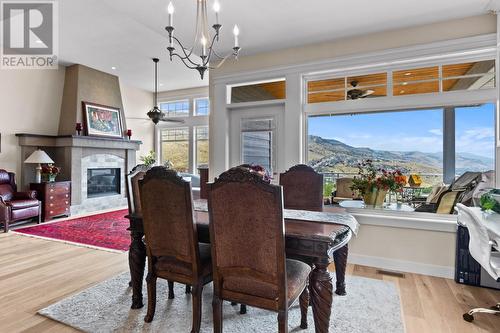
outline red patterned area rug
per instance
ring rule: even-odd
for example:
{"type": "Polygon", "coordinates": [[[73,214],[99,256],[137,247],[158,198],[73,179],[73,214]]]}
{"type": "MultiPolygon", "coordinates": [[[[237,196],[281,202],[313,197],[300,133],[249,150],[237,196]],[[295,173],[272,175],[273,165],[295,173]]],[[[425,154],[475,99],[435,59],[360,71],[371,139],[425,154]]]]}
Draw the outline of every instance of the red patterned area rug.
{"type": "Polygon", "coordinates": [[[11,232],[15,233],[49,240],[54,240],[87,247],[122,252],[129,250],[130,238],[130,233],[126,230],[129,225],[129,220],[124,217],[129,212],[126,210],[115,211],[61,221],[45,223],[39,225],[21,228],[11,232]]]}

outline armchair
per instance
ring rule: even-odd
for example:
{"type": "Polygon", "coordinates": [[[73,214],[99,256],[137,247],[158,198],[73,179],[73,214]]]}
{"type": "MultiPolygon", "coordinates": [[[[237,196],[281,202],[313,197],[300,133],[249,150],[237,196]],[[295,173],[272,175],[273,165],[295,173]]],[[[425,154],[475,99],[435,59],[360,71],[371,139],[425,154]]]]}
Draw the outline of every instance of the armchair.
{"type": "Polygon", "coordinates": [[[17,186],[15,180],[15,174],[4,170],[0,168],[0,224],[3,224],[4,228],[4,232],[8,232],[10,226],[28,221],[38,216],[38,223],[41,223],[41,203],[36,198],[36,191],[17,192],[17,186]]]}

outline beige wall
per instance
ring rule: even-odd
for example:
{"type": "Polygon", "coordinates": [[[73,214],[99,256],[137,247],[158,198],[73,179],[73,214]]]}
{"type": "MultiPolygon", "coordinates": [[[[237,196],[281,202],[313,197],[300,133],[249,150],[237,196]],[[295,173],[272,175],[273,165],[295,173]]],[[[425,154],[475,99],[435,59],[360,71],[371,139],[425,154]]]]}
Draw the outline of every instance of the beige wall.
{"type": "MultiPolygon", "coordinates": [[[[1,139],[0,168],[15,172],[20,176],[22,163],[16,133],[25,133],[49,135],[58,135],[59,120],[66,68],[62,67],[58,70],[0,70],[0,127],[1,139]]],[[[145,114],[152,105],[152,93],[138,89],[126,84],[121,84],[121,91],[127,126],[133,130],[133,138],[144,142],[137,157],[154,148],[154,128],[151,122],[147,120],[145,114]],[[128,119],[130,117],[142,117],[146,120],[128,119]]]]}
{"type": "Polygon", "coordinates": [[[171,101],[184,98],[197,97],[207,97],[209,92],[208,89],[208,85],[203,87],[196,87],[192,88],[175,90],[160,92],[158,96],[159,101],[171,101]]]}
{"type": "MultiPolygon", "coordinates": [[[[146,113],[153,107],[153,93],[133,87],[129,85],[121,83],[120,85],[127,126],[133,133],[132,139],[141,140],[143,143],[140,149],[137,153],[138,158],[146,154],[151,150],[154,150],[154,124],[148,119],[146,113]]],[[[140,163],[138,159],[136,163],[140,163]]]]}
{"type": "Polygon", "coordinates": [[[217,70],[211,70],[210,79],[225,74],[255,70],[260,69],[319,61],[354,54],[365,53],[407,46],[474,36],[496,32],[496,19],[493,14],[482,15],[420,26],[381,32],[354,37],[339,39],[335,41],[280,50],[248,56],[240,56],[239,61],[228,61],[217,70]]]}
{"type": "Polygon", "coordinates": [[[59,118],[65,72],[63,68],[58,70],[0,70],[0,127],[1,139],[0,168],[15,172],[19,175],[21,170],[20,149],[15,133],[29,133],[49,135],[57,135],[59,122],[59,118]]]}

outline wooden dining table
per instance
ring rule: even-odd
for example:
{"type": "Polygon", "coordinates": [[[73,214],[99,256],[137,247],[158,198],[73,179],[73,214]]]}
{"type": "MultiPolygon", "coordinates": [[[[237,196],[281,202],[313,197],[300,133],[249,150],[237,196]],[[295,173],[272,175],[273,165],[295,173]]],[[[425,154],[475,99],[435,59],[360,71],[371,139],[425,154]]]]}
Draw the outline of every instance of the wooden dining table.
{"type": "MultiPolygon", "coordinates": [[[[299,210],[284,209],[285,229],[285,249],[287,257],[301,260],[311,265],[313,269],[310,275],[309,288],[315,328],[315,332],[320,333],[328,332],[330,324],[333,296],[333,290],[332,277],[327,268],[333,260],[335,264],[336,286],[335,294],[346,295],[345,275],[348,255],[348,243],[359,228],[359,224],[352,215],[348,214],[342,209],[328,207],[322,212],[315,212],[299,210]]],[[[143,308],[143,300],[142,289],[146,258],[146,249],[143,239],[144,235],[142,217],[133,214],[128,216],[130,223],[131,241],[129,255],[129,263],[133,293],[132,300],[132,309],[143,308]]],[[[194,207],[199,243],[210,243],[209,230],[209,218],[206,200],[194,200],[194,207]]]]}

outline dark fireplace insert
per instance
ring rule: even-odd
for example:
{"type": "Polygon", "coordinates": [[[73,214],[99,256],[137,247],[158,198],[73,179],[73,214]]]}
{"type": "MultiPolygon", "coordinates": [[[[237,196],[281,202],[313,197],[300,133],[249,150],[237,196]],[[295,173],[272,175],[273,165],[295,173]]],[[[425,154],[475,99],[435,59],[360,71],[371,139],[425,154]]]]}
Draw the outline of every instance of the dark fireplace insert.
{"type": "Polygon", "coordinates": [[[120,194],[120,168],[95,168],[87,170],[87,198],[106,196],[115,195],[120,194]]]}

